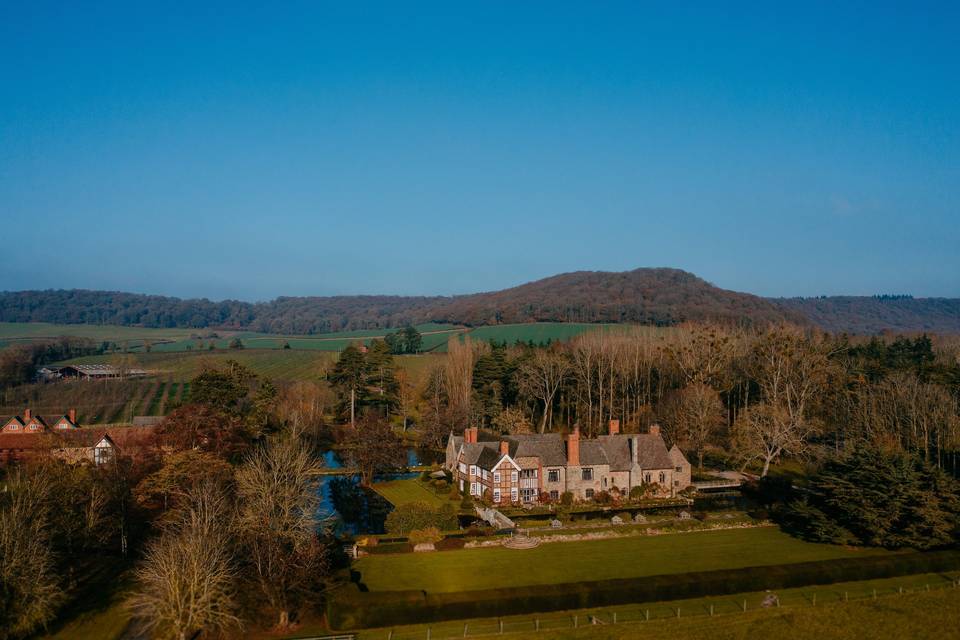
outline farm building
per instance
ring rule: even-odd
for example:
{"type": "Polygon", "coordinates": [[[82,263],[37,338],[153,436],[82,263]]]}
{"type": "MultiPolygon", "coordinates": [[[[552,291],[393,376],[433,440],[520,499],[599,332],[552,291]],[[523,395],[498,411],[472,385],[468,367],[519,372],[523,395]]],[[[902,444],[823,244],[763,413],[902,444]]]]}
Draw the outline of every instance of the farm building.
{"type": "Polygon", "coordinates": [[[14,416],[5,421],[0,432],[0,464],[22,461],[45,455],[49,455],[72,462],[89,461],[95,464],[102,464],[120,455],[135,455],[153,445],[155,426],[100,428],[81,428],[76,421],[76,412],[72,409],[62,416],[54,419],[45,419],[26,409],[22,416],[14,416]]]}
{"type": "Polygon", "coordinates": [[[625,496],[635,487],[646,485],[657,496],[674,496],[691,485],[691,466],[677,446],[668,450],[662,438],[658,425],[651,425],[647,434],[619,434],[619,420],[610,420],[608,436],[581,440],[578,427],[565,436],[558,434],[538,434],[505,436],[497,441],[478,442],[478,428],[466,428],[463,436],[449,435],[445,463],[462,490],[476,496],[489,495],[494,503],[535,503],[559,500],[563,493],[571,492],[576,500],[590,500],[601,492],[625,496]]]}
{"type": "Polygon", "coordinates": [[[122,369],[113,365],[105,364],[78,364],[74,365],[67,365],[56,368],[54,375],[54,379],[78,379],[89,380],[140,377],[146,376],[148,372],[142,369],[122,369]]]}

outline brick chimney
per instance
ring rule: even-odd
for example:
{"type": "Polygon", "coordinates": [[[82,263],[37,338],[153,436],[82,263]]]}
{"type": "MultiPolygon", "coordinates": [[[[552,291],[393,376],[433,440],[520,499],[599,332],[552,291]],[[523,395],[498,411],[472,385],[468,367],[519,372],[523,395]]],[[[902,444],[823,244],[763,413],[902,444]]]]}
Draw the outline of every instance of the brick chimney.
{"type": "Polygon", "coordinates": [[[620,421],[617,419],[611,419],[609,422],[609,435],[615,435],[619,434],[620,430],[620,421]]]}
{"type": "Polygon", "coordinates": [[[477,443],[478,439],[478,427],[469,427],[464,429],[464,443],[477,443]]]}
{"type": "Polygon", "coordinates": [[[72,408],[68,410],[68,418],[71,423],[76,424],[76,408],[72,408]]]}
{"type": "Polygon", "coordinates": [[[509,455],[509,442],[504,440],[500,442],[500,447],[499,445],[500,454],[503,456],[509,455]]]}
{"type": "Polygon", "coordinates": [[[648,433],[651,435],[661,436],[661,430],[660,425],[656,423],[652,423],[649,427],[648,433]]]}
{"type": "Polygon", "coordinates": [[[30,408],[25,408],[23,418],[25,422],[29,421],[32,417],[32,412],[30,408]]]}
{"type": "Polygon", "coordinates": [[[568,466],[580,466],[579,449],[580,434],[578,426],[574,426],[573,430],[567,437],[567,462],[568,466]]]}

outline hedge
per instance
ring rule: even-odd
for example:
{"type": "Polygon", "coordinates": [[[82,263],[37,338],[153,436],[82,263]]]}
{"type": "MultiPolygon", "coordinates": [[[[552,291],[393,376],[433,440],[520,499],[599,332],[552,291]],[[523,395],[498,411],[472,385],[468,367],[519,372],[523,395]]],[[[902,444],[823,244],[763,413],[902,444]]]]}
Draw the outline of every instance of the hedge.
{"type": "Polygon", "coordinates": [[[332,629],[353,629],[433,622],[445,620],[488,617],[702,597],[852,581],[877,579],[960,569],[960,551],[948,550],[828,560],[724,570],[648,576],[633,578],[430,594],[423,591],[398,591],[362,592],[355,582],[331,592],[327,606],[327,617],[332,629]]]}

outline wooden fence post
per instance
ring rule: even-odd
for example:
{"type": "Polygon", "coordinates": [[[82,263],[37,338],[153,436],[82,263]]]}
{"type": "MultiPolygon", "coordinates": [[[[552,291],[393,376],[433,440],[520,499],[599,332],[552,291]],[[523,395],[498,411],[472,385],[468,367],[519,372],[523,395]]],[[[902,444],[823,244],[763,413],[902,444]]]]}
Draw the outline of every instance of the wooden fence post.
{"type": "Polygon", "coordinates": [[[578,617],[576,614],[573,618],[574,625],[574,629],[578,627],[578,617]]]}
{"type": "Polygon", "coordinates": [[[617,613],[615,610],[613,613],[613,624],[617,624],[617,613]]]}
{"type": "Polygon", "coordinates": [[[468,634],[468,625],[466,622],[464,625],[463,633],[463,637],[466,638],[468,634]]]}
{"type": "Polygon", "coordinates": [[[392,640],[393,636],[393,630],[391,629],[388,633],[388,640],[392,640]]]}
{"type": "Polygon", "coordinates": [[[649,621],[649,609],[646,609],[645,612],[645,620],[648,621],[649,621]]]}
{"type": "Polygon", "coordinates": [[[500,618],[498,619],[499,625],[499,634],[503,635],[503,622],[502,618],[500,618]]]}
{"type": "Polygon", "coordinates": [[[874,588],[872,591],[872,594],[874,601],[877,597],[877,590],[874,588]]]}
{"type": "Polygon", "coordinates": [[[426,640],[431,640],[431,629],[428,625],[426,632],[426,640]]]}
{"type": "Polygon", "coordinates": [[[815,592],[812,596],[812,606],[816,606],[816,594],[815,592]]]}
{"type": "Polygon", "coordinates": [[[714,614],[714,606],[712,603],[709,607],[709,615],[712,617],[714,614]]]}
{"type": "Polygon", "coordinates": [[[681,610],[679,606],[678,606],[676,610],[676,614],[677,618],[680,618],[681,616],[681,610]]]}
{"type": "Polygon", "coordinates": [[[538,631],[540,630],[540,625],[539,618],[536,618],[535,621],[535,630],[538,631]]]}
{"type": "Polygon", "coordinates": [[[745,598],[742,602],[742,611],[745,612],[746,612],[747,608],[747,602],[745,598]]]}

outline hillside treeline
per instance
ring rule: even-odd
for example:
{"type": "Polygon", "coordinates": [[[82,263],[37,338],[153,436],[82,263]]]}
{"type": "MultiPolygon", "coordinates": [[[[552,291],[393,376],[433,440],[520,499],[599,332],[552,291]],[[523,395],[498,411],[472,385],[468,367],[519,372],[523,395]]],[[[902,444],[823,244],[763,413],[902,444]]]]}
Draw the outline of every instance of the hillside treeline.
{"type": "Polygon", "coordinates": [[[182,300],[178,298],[125,293],[78,290],[25,291],[0,293],[0,321],[133,325],[160,328],[194,328],[217,327],[278,333],[309,334],[345,330],[392,328],[433,321],[475,326],[479,325],[541,321],[562,322],[626,322],[666,326],[688,321],[719,321],[751,325],[790,320],[803,321],[799,315],[781,311],[775,304],[755,296],[722,290],[686,272],[673,269],[640,269],[622,273],[580,272],[561,275],[497,292],[451,297],[359,296],[310,297],[282,297],[266,303],[250,303],[233,300],[215,302],[205,299],[182,300]]]}
{"type": "Polygon", "coordinates": [[[820,457],[867,444],[915,453],[936,466],[955,467],[960,438],[960,342],[919,337],[858,340],[785,325],[760,329],[694,325],[667,331],[638,327],[595,331],[549,349],[451,340],[445,360],[434,368],[417,389],[396,378],[385,349],[346,349],[330,378],[338,395],[341,419],[348,420],[352,412],[389,412],[408,421],[412,414],[426,441],[440,447],[448,434],[470,424],[501,433],[564,431],[576,424],[589,436],[605,434],[611,419],[619,420],[625,431],[643,431],[651,422],[659,422],[668,441],[679,444],[699,466],[707,456],[716,456],[728,465],[747,465],[765,476],[771,466],[786,458],[820,457]]]}
{"type": "Polygon", "coordinates": [[[34,379],[38,367],[44,364],[77,357],[102,353],[103,345],[87,338],[63,336],[57,338],[15,345],[0,350],[0,389],[27,383],[34,379]]]}
{"type": "Polygon", "coordinates": [[[777,299],[777,303],[808,318],[818,326],[828,331],[867,334],[875,334],[883,331],[947,333],[960,333],[960,298],[915,298],[907,296],[831,296],[829,297],[777,299]]]}

